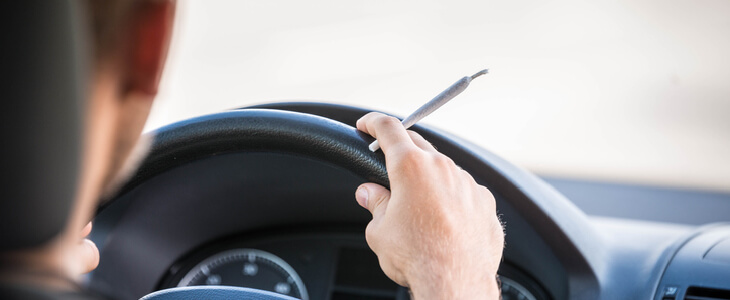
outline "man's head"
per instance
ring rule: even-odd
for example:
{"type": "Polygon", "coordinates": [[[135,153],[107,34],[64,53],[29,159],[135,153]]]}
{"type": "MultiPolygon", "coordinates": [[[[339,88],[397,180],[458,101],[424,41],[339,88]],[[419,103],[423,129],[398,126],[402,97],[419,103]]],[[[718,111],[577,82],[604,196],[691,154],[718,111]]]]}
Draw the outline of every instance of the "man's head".
{"type": "MultiPolygon", "coordinates": [[[[85,271],[89,266],[80,263],[88,254],[78,249],[82,234],[81,229],[90,220],[102,194],[110,189],[138,140],[155,96],[167,53],[173,23],[175,2],[170,0],[85,0],[80,2],[82,14],[88,16],[81,21],[88,30],[85,35],[89,37],[89,48],[83,53],[91,53],[87,58],[88,74],[85,106],[83,110],[84,120],[80,173],[76,194],[66,226],[59,234],[47,243],[31,249],[22,249],[8,253],[0,253],[0,258],[33,268],[74,276],[85,271]]],[[[3,199],[8,202],[17,199],[3,199]]]]}
{"type": "Polygon", "coordinates": [[[166,56],[172,28],[175,2],[167,0],[85,0],[88,19],[93,57],[88,120],[92,126],[106,126],[107,132],[90,139],[99,143],[106,138],[107,155],[103,162],[108,164],[101,177],[101,191],[107,193],[113,189],[122,167],[138,140],[156,94],[166,56]],[[107,114],[111,118],[102,119],[98,114],[107,114]]]}

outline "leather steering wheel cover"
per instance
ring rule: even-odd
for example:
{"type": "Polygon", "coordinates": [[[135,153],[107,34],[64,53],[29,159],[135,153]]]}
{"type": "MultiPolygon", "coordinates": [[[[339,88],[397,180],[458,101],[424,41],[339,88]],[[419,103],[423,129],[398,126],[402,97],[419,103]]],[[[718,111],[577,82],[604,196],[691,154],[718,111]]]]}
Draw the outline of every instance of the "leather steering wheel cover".
{"type": "Polygon", "coordinates": [[[328,162],[346,169],[370,182],[374,182],[389,187],[384,155],[382,151],[372,152],[367,148],[373,138],[348,125],[323,117],[302,113],[265,109],[246,109],[212,114],[183,121],[169,125],[149,134],[154,134],[154,141],[150,152],[139,170],[119,192],[117,196],[124,194],[148,179],[169,169],[203,158],[226,153],[243,152],[277,152],[304,156],[328,162]]]}

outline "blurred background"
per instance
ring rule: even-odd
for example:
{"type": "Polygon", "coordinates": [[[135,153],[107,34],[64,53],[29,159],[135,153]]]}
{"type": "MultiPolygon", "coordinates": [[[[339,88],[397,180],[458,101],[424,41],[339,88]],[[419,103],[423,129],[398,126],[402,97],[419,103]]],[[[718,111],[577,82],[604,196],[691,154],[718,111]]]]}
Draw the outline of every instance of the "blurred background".
{"type": "Polygon", "coordinates": [[[415,1],[270,0],[266,1],[211,0],[203,1],[181,0],[179,4],[177,26],[160,94],[147,125],[146,131],[187,118],[238,107],[274,101],[317,101],[355,105],[405,116],[462,77],[488,67],[491,73],[473,82],[468,90],[422,122],[472,141],[514,163],[541,175],[730,192],[730,0],[609,0],[415,1]]]}

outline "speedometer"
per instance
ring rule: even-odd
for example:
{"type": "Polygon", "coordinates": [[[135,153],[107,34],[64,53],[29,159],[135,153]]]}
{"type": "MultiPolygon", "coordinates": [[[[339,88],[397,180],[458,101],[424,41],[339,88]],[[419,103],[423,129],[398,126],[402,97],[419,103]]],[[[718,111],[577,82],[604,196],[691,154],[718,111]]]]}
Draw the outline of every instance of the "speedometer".
{"type": "Polygon", "coordinates": [[[215,285],[237,286],[270,291],[304,300],[308,300],[308,294],[302,281],[292,267],[279,257],[264,251],[253,249],[235,249],[219,253],[206,259],[191,269],[180,281],[178,286],[215,285]]]}
{"type": "Polygon", "coordinates": [[[529,290],[520,284],[510,279],[505,277],[500,277],[501,285],[501,292],[502,300],[536,300],[535,296],[531,294],[529,290]]]}

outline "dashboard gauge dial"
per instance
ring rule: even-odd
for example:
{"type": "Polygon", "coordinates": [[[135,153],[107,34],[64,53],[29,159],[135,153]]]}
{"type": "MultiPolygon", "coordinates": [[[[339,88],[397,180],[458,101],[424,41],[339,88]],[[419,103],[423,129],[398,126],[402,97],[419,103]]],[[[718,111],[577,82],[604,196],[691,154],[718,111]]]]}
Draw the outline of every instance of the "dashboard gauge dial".
{"type": "Polygon", "coordinates": [[[500,276],[501,286],[501,295],[503,300],[536,300],[536,298],[533,294],[529,292],[527,288],[516,282],[506,277],[500,276]]]}
{"type": "Polygon", "coordinates": [[[292,267],[279,257],[264,251],[253,249],[235,249],[219,253],[204,260],[191,269],[179,282],[178,286],[214,285],[237,286],[270,291],[304,300],[308,300],[308,294],[302,281],[292,267]]]}

